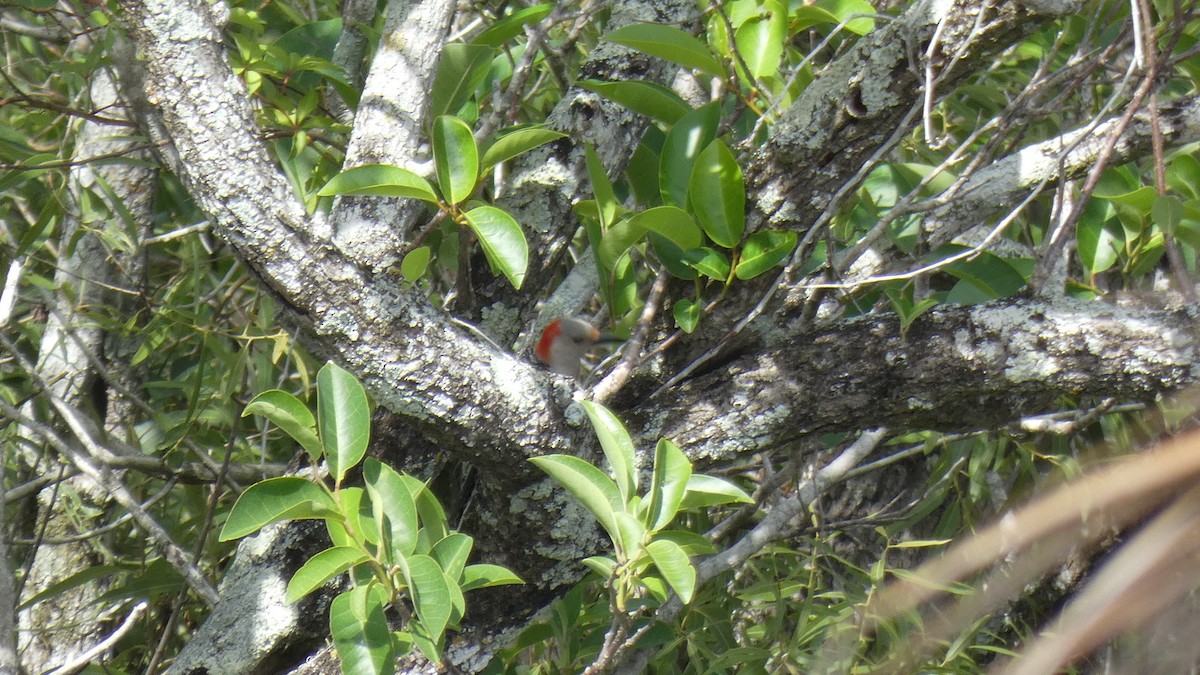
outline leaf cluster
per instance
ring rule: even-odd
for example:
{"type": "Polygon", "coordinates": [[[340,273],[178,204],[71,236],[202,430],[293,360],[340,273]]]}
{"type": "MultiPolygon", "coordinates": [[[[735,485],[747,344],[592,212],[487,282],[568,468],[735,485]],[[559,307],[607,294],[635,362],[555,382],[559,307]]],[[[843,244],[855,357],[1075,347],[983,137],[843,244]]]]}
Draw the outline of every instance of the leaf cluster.
{"type": "Polygon", "coordinates": [[[259,395],[246,408],[244,415],[258,414],[272,421],[307,450],[314,465],[324,459],[334,482],[332,487],[314,477],[286,476],[258,482],[243,492],[230,512],[220,536],[223,542],[249,535],[272,523],[306,519],[324,520],[334,546],[316,554],[295,573],[287,587],[287,600],[293,603],[349,571],[353,587],[334,598],[330,611],[330,629],[345,673],[393,673],[395,660],[416,646],[429,660],[438,661],[444,648],[446,631],[457,627],[466,612],[464,593],[478,588],[523,582],[515,575],[497,564],[467,564],[474,538],[449,529],[445,511],[424,483],[373,458],[364,459],[368,443],[370,419],[368,399],[357,379],[331,362],[319,370],[317,381],[317,416],[292,395],[275,389],[259,395]],[[363,487],[343,485],[347,472],[362,462],[363,487]],[[388,610],[400,613],[403,625],[398,631],[389,629],[388,610]]]}

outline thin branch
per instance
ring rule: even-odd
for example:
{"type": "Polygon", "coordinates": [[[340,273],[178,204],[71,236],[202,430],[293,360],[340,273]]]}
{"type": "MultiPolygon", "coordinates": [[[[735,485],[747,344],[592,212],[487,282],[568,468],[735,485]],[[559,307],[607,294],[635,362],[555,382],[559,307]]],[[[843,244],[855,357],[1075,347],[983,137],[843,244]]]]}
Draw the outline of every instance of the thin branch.
{"type": "Polygon", "coordinates": [[[141,599],[132,609],[121,625],[106,638],[68,662],[48,673],[48,675],[69,675],[100,658],[105,653],[111,649],[127,634],[134,628],[137,622],[148,609],[149,605],[147,601],[141,599]]]}

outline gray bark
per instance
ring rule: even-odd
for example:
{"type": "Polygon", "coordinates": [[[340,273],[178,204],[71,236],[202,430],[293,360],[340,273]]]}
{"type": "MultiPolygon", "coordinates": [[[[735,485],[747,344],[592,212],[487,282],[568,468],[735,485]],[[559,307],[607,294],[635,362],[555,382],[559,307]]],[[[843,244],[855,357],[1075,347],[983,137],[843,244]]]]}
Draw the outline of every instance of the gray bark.
{"type": "MultiPolygon", "coordinates": [[[[134,128],[112,126],[89,120],[83,122],[74,156],[81,163],[69,172],[75,197],[88,190],[97,204],[106,204],[110,215],[100,227],[110,229],[108,235],[90,230],[98,225],[68,219],[60,241],[62,255],[54,282],[62,289],[48,318],[39,348],[36,377],[45,384],[49,394],[74,408],[86,407],[99,376],[94,364],[122,349],[118,338],[105,335],[90,315],[107,311],[118,317],[125,313],[141,287],[142,252],[136,245],[150,220],[154,169],[133,163],[93,165],[91,158],[129,152],[142,142],[133,136],[134,128]],[[110,245],[108,241],[132,241],[136,247],[127,251],[110,245]],[[122,210],[132,216],[131,222],[123,221],[122,210]]],[[[110,610],[95,600],[109,588],[101,579],[56,593],[18,613],[23,666],[38,673],[65,663],[88,650],[104,633],[104,622],[110,610]]],[[[50,539],[79,535],[103,524],[112,486],[98,484],[90,478],[80,477],[44,489],[38,497],[40,516],[46,523],[39,533],[50,539]],[[64,491],[71,491],[80,504],[66,498],[64,491]]],[[[70,543],[40,543],[21,589],[24,600],[103,560],[102,549],[86,539],[70,543]]],[[[130,119],[119,98],[116,81],[108,69],[95,72],[87,103],[114,119],[130,119]]],[[[103,392],[109,430],[121,437],[130,427],[121,395],[109,389],[103,392]]],[[[57,458],[27,451],[24,458],[44,474],[59,471],[57,458]]],[[[26,415],[36,416],[36,406],[26,406],[26,415]]]]}
{"type": "MultiPolygon", "coordinates": [[[[379,402],[405,419],[409,431],[481,469],[477,506],[466,523],[485,558],[510,565],[533,583],[521,590],[506,589],[503,603],[481,599],[452,659],[473,666],[554,589],[571,580],[571,562],[595,540],[594,528],[523,460],[545,452],[585,453],[595,445],[564,384],[460,326],[384,276],[371,276],[325,239],[322,220],[304,215],[257,139],[246,99],[224,61],[220,37],[202,4],[146,0],[136,4],[130,23],[149,72],[146,88],[181,159],[181,178],[241,257],[285,303],[287,320],[302,328],[305,342],[317,355],[335,359],[360,376],[379,402]]],[[[678,387],[653,398],[630,386],[617,401],[643,448],[668,435],[700,462],[716,462],[770,449],[819,432],[879,427],[951,429],[1005,423],[1016,417],[1050,410],[1061,396],[1145,399],[1195,381],[1196,341],[1191,313],[1082,303],[1015,300],[975,307],[941,309],[918,320],[903,336],[894,317],[871,316],[802,334],[775,333],[792,318],[784,314],[678,387]]],[[[1032,30],[1047,17],[1013,4],[999,4],[969,41],[975,14],[913,14],[883,27],[857,47],[859,69],[833,68],[788,115],[771,146],[758,157],[750,181],[761,223],[803,229],[810,209],[844,186],[895,133],[896,120],[912,108],[916,85],[905,45],[926,43],[937,21],[946,21],[941,86],[949,87],[987,54],[1032,30]]],[[[576,148],[549,147],[525,161],[562,169],[542,194],[543,182],[515,180],[507,204],[531,230],[531,244],[543,271],[531,270],[531,288],[548,278],[569,223],[566,207],[586,193],[576,148]]],[[[632,138],[635,121],[620,121],[596,139],[632,138]]],[[[532,302],[499,291],[485,296],[500,309],[532,302]]],[[[611,64],[613,74],[647,73],[643,63],[611,64]]],[[[604,157],[618,169],[620,152],[604,157]]]]}

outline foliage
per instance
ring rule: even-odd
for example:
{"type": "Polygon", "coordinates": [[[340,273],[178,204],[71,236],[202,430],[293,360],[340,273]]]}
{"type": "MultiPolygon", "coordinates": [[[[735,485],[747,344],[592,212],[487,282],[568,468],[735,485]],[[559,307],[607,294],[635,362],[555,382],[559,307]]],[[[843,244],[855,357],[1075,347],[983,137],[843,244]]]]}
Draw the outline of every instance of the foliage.
{"type": "MultiPolygon", "coordinates": [[[[844,184],[811,186],[817,198],[797,206],[804,228],[770,229],[752,208],[758,155],[829,64],[896,20],[906,5],[859,0],[729,0],[704,5],[694,27],[634,23],[609,31],[609,6],[594,14],[574,3],[535,4],[462,3],[456,39],[445,45],[429,96],[428,167],[373,164],[342,168],[351,131],[333,100],[353,112],[360,104],[361,78],[333,61],[345,28],[339,2],[232,3],[224,33],[229,61],[252,99],[262,138],[309,214],[330,209],[337,197],[416,199],[424,214],[395,271],[438,307],[463,299],[474,255],[509,287],[542,299],[552,291],[525,284],[544,265],[551,285],[567,273],[560,261],[592,257],[600,274],[599,298],[590,302],[627,330],[644,317],[656,279],[668,277],[656,356],[711,328],[712,312],[750,313],[728,300],[749,287],[764,290],[775,275],[801,284],[804,327],[886,310],[908,337],[938,308],[1016,298],[1028,292],[1061,227],[1064,288],[1077,298],[1157,288],[1163,278],[1195,275],[1200,244],[1200,167],[1194,145],[1145,151],[1051,190],[1038,186],[1001,216],[980,216],[976,230],[932,246],[927,224],[980,171],[1015,150],[1124,112],[1138,82],[1130,4],[1090,0],[1076,14],[1048,23],[948,88],[929,81],[938,97],[844,184]],[[546,260],[529,242],[542,223],[520,222],[499,203],[511,161],[539,148],[586,143],[548,128],[548,113],[573,86],[644,117],[648,125],[627,162],[614,170],[605,147],[587,147],[579,167],[578,226],[546,260]],[[682,67],[681,87],[581,71],[581,62],[599,45],[621,45],[682,67]]],[[[121,481],[213,581],[234,550],[230,541],[272,522],[304,517],[324,520],[335,543],[298,571],[288,592],[294,600],[350,570],[353,586],[333,602],[330,631],[347,667],[379,670],[412,646],[435,659],[465,611],[464,591],[515,579],[488,565],[466,565],[472,538],[452,530],[426,484],[365,455],[367,400],[349,375],[329,366],[320,371],[298,343],[294,325],[277,324],[278,299],[233,253],[184,187],[149,151],[162,146],[137,136],[134,150],[100,153],[80,131],[84,120],[108,120],[91,87],[118,59],[124,16],[114,4],[26,1],[4,7],[6,71],[0,90],[0,267],[8,272],[0,314],[0,383],[6,528],[14,568],[31,565],[48,526],[20,496],[43,489],[85,533],[97,532],[96,564],[24,597],[24,610],[107,579],[99,604],[150,598],[151,616],[126,633],[103,668],[138,672],[178,652],[208,611],[154,541],[68,480],[78,467],[21,431],[26,419],[62,427],[37,375],[50,315],[69,316],[74,332],[102,331],[88,387],[127,392],[108,401],[87,396],[80,409],[122,451],[121,481]],[[128,306],[88,300],[88,276],[69,264],[93,239],[107,255],[146,260],[130,278],[96,280],[132,301],[128,306]],[[252,466],[277,475],[294,451],[293,439],[314,467],[325,460],[332,481],[276,476],[246,489],[231,512],[224,499],[245,484],[193,471],[194,467],[252,466]],[[151,166],[159,173],[149,217],[135,216],[119,185],[79,174],[114,165],[151,166]],[[316,413],[302,402],[316,383],[316,413]]],[[[601,655],[607,635],[638,632],[657,672],[808,672],[825,637],[836,634],[889,579],[1021,499],[1046,477],[1075,477],[1083,454],[1119,453],[1164,432],[1138,414],[1109,412],[1115,403],[1065,395],[1054,422],[959,434],[907,431],[882,446],[890,454],[853,475],[853,495],[897,471],[912,471],[918,499],[832,523],[819,503],[806,513],[809,524],[706,585],[695,584],[695,553],[723,548],[767,513],[779,495],[757,495],[762,511],[717,542],[702,541],[732,492],[706,494],[682,448],[660,441],[642,494],[630,436],[606,409],[584,403],[609,460],[609,474],[567,455],[538,458],[594,514],[613,542],[613,555],[587,559],[591,572],[507,650],[505,667],[555,672],[576,670],[601,655]],[[657,623],[649,616],[674,594],[688,601],[677,621],[657,623]],[[885,551],[868,561],[846,550],[885,551]]],[[[1159,106],[1196,93],[1198,28],[1189,6],[1143,2],[1162,69],[1152,79],[1159,106]]],[[[1031,634],[1045,608],[1032,596],[1021,609],[970,622],[923,670],[976,672],[1031,634]]],[[[794,453],[787,438],[777,451],[714,469],[741,481],[767,481],[794,453]]],[[[852,666],[877,667],[909,634],[902,622],[857,645],[852,666]]],[[[835,434],[805,447],[812,470],[849,441],[835,434]]],[[[383,37],[379,15],[360,27],[374,51],[383,37]]]]}
{"type": "Polygon", "coordinates": [[[370,416],[367,396],[354,376],[330,362],[317,373],[317,418],[298,399],[278,389],[265,392],[250,402],[242,415],[258,414],[272,421],[308,451],[314,467],[324,457],[333,479],[333,487],[318,479],[287,475],[253,484],[241,494],[227,518],[219,539],[226,541],[252,534],[271,523],[314,518],[325,522],[334,546],[314,555],[295,573],[287,587],[287,600],[293,603],[349,571],[353,586],[334,598],[330,611],[330,628],[345,674],[393,672],[396,658],[407,653],[414,645],[432,661],[440,660],[447,630],[456,628],[466,612],[464,592],[522,581],[504,567],[488,564],[467,564],[474,538],[450,529],[443,508],[424,483],[371,457],[363,461],[369,440],[370,416]],[[362,461],[363,487],[344,485],[344,478],[362,461]],[[400,613],[404,627],[394,631],[389,628],[388,611],[400,613]]]}

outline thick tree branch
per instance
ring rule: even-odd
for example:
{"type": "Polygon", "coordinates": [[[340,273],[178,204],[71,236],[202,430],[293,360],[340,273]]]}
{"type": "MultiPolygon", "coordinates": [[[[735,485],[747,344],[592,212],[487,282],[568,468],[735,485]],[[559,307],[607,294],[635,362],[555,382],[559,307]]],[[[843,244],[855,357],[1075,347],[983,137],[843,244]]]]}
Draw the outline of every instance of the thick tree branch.
{"type": "MultiPolygon", "coordinates": [[[[1119,122],[1115,116],[1097,125],[1071,131],[1056,138],[1030,145],[978,171],[956,193],[938,198],[944,203],[926,216],[922,223],[930,248],[936,248],[976,225],[988,222],[1022,200],[1031,191],[1082,176],[1094,163],[1110,130],[1119,122]]],[[[1165,146],[1176,147],[1200,140],[1200,96],[1174,101],[1160,110],[1159,121],[1165,146]]],[[[1150,151],[1153,135],[1149,113],[1139,113],[1118,140],[1109,161],[1109,165],[1117,165],[1145,155],[1150,151]]]]}
{"type": "Polygon", "coordinates": [[[834,194],[895,131],[896,122],[921,102],[925,85],[923,56],[937,31],[938,46],[933,52],[936,87],[945,93],[974,71],[982,60],[1036,30],[1047,21],[1077,10],[1079,3],[981,3],[970,0],[959,0],[949,3],[917,2],[910,10],[874,31],[829,65],[779,121],[767,146],[758,152],[747,174],[748,193],[756,197],[751,209],[757,221],[768,227],[793,227],[805,231],[820,214],[829,194],[834,194]]]}
{"type": "Polygon", "coordinates": [[[569,450],[573,433],[562,424],[561,408],[535,368],[454,324],[417,294],[404,290],[388,276],[372,277],[327,244],[319,218],[309,219],[257,137],[245,90],[229,68],[209,7],[201,2],[174,3],[150,0],[133,4],[131,30],[146,61],[148,98],[156,104],[183,163],[182,181],[241,257],[286,304],[288,320],[302,328],[307,346],[320,357],[337,359],[358,375],[381,404],[408,417],[430,437],[458,449],[497,479],[532,473],[524,460],[527,450],[569,450]]]}
{"type": "Polygon", "coordinates": [[[897,430],[921,428],[951,430],[999,426],[1023,416],[1056,410],[1061,397],[1112,397],[1122,400],[1142,400],[1196,382],[1200,351],[1195,310],[1160,310],[1065,300],[1009,300],[968,307],[945,307],[919,318],[904,335],[894,314],[874,314],[802,335],[766,351],[753,346],[726,365],[681,384],[677,398],[651,410],[639,411],[630,428],[646,428],[643,441],[662,436],[672,438],[694,458],[710,462],[770,449],[811,434],[885,426],[897,430]]]}
{"type": "MultiPolygon", "coordinates": [[[[373,58],[356,115],[353,131],[343,168],[374,163],[392,164],[419,171],[420,149],[426,138],[429,96],[455,6],[453,0],[392,0],[387,7],[387,16],[379,46],[373,58]]],[[[397,262],[413,221],[426,209],[422,202],[397,198],[361,197],[340,197],[330,216],[337,246],[363,267],[382,272],[397,262]]]]}

